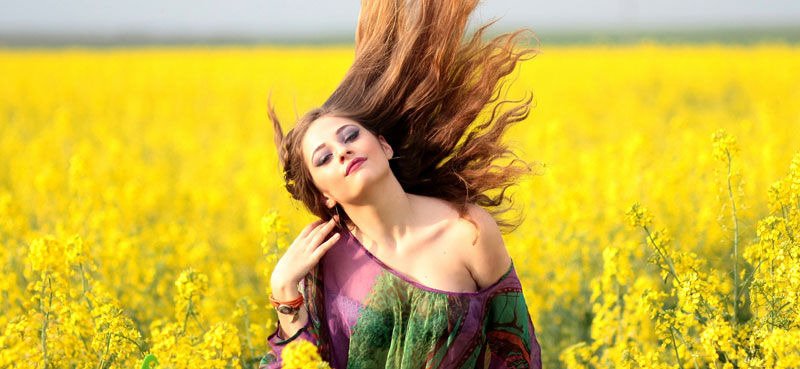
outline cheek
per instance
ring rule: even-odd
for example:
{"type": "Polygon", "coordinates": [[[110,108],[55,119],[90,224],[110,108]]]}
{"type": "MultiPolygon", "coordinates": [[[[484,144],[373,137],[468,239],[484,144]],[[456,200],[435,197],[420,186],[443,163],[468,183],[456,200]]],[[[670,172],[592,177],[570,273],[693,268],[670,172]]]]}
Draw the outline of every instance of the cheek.
{"type": "Polygon", "coordinates": [[[372,139],[368,140],[366,138],[362,144],[364,145],[364,149],[368,151],[371,155],[378,155],[380,156],[384,154],[384,152],[379,141],[375,139],[372,139]]]}
{"type": "Polygon", "coordinates": [[[330,192],[336,188],[337,184],[338,178],[341,174],[335,173],[335,169],[331,162],[322,167],[317,169],[312,175],[314,183],[318,190],[322,191],[326,191],[330,192]]]}

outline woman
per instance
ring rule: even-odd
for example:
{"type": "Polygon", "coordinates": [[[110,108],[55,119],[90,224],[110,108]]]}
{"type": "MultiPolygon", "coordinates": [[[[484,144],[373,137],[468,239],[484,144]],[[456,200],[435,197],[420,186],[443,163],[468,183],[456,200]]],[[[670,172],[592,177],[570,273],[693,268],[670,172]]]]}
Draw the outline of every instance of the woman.
{"type": "Polygon", "coordinates": [[[510,230],[520,223],[498,219],[509,208],[498,208],[509,199],[504,191],[531,168],[499,142],[506,127],[527,117],[531,100],[499,101],[504,78],[514,70],[516,63],[538,50],[515,48],[522,30],[484,42],[481,37],[488,24],[478,29],[470,40],[462,42],[466,21],[478,1],[442,1],[364,0],[357,27],[355,60],[339,86],[322,106],[305,114],[285,137],[270,102],[268,112],[273,123],[288,192],[321,219],[306,226],[278,262],[271,276],[272,302],[278,310],[278,328],[268,339],[272,350],[261,360],[261,368],[279,368],[283,346],[294,340],[309,340],[319,347],[321,356],[335,368],[401,367],[406,368],[541,367],[540,349],[513,263],[504,245],[499,227],[510,230]],[[477,120],[483,109],[488,113],[482,123],[477,120]],[[496,159],[507,159],[507,165],[493,164],[496,159]],[[505,103],[513,103],[510,109],[499,109],[505,103]]]}

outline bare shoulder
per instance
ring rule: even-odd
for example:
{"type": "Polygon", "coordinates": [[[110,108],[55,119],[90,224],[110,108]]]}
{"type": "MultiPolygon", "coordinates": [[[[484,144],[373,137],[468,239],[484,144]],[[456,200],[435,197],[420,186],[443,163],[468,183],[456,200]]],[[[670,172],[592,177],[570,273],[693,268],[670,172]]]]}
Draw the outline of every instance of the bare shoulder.
{"type": "Polygon", "coordinates": [[[462,248],[463,262],[480,289],[485,288],[497,281],[507,272],[511,265],[511,259],[506,248],[500,229],[491,214],[479,205],[469,204],[467,213],[474,222],[473,232],[478,232],[477,239],[474,245],[467,244],[462,248]]]}
{"type": "Polygon", "coordinates": [[[506,248],[502,235],[496,222],[490,213],[480,206],[472,204],[468,205],[466,214],[474,223],[459,216],[455,206],[448,201],[433,197],[412,195],[422,206],[424,212],[431,222],[440,225],[433,228],[433,235],[430,239],[435,241],[447,255],[458,255],[452,259],[459,266],[453,265],[454,269],[444,268],[454,271],[459,269],[463,271],[465,282],[470,280],[481,290],[499,280],[511,266],[511,260],[506,248]]]}

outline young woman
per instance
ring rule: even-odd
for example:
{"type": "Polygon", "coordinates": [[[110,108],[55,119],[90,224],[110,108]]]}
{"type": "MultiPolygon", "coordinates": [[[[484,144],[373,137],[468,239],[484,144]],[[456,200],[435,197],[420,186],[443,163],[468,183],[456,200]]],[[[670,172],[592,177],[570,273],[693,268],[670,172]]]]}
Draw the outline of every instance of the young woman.
{"type": "Polygon", "coordinates": [[[541,368],[540,348],[513,263],[503,243],[500,227],[510,230],[520,223],[499,219],[508,208],[499,208],[509,200],[504,191],[531,168],[499,141],[508,126],[527,117],[531,100],[499,101],[504,81],[519,61],[536,54],[537,50],[516,47],[523,30],[482,41],[482,33],[491,23],[479,28],[469,40],[462,40],[466,23],[477,1],[406,0],[364,0],[357,27],[355,60],[339,86],[322,106],[305,114],[285,137],[270,102],[267,109],[273,123],[287,190],[320,219],[304,228],[274,267],[271,279],[273,305],[278,309],[278,328],[269,338],[271,349],[262,359],[261,368],[279,368],[283,347],[293,340],[307,340],[318,346],[321,356],[335,368],[507,368],[541,368]],[[496,159],[511,159],[499,166],[496,159]],[[511,103],[510,109],[500,109],[504,103],[511,103]]]}

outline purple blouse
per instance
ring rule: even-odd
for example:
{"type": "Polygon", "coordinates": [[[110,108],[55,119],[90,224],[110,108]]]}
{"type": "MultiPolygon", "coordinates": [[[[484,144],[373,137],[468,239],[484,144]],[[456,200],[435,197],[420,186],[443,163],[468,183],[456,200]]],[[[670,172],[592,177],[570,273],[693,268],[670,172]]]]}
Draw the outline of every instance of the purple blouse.
{"type": "Polygon", "coordinates": [[[318,264],[301,283],[309,315],[308,324],[290,338],[279,337],[280,325],[268,339],[271,348],[261,360],[260,369],[281,368],[281,350],[287,343],[299,339],[310,341],[319,348],[321,357],[337,368],[541,368],[540,348],[513,263],[505,274],[492,285],[473,293],[461,293],[438,290],[417,283],[386,265],[370,253],[348,230],[343,229],[341,238],[322,258],[318,264]]]}

